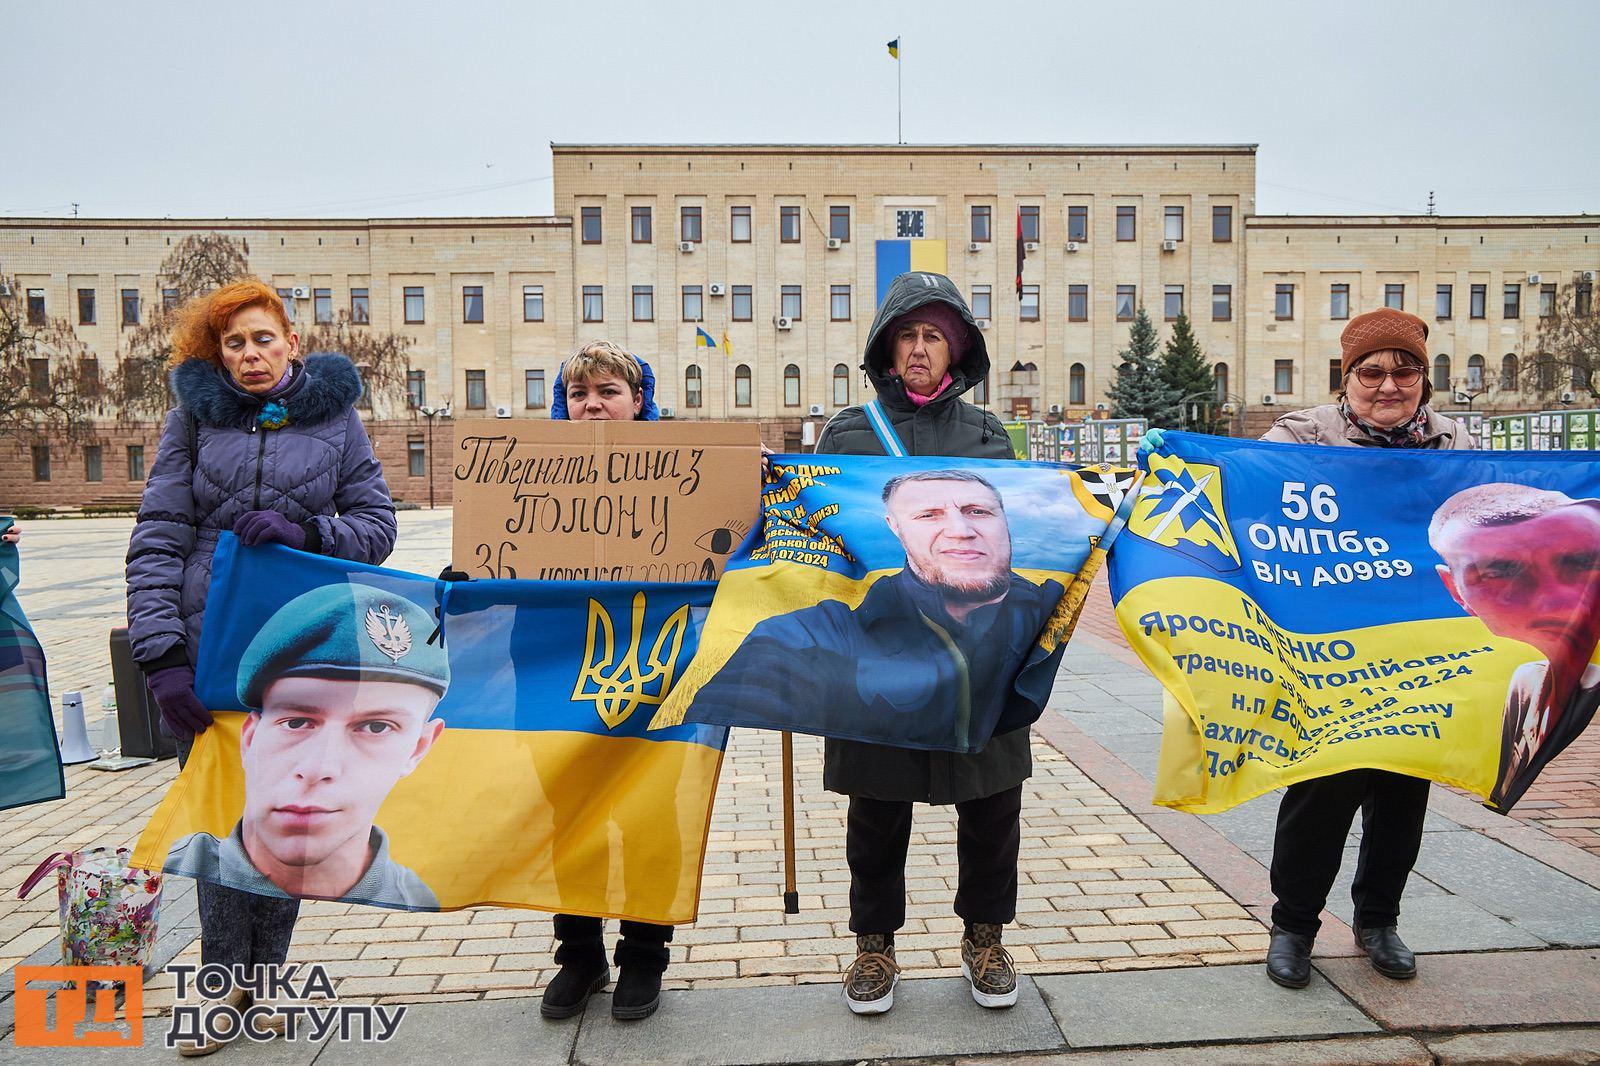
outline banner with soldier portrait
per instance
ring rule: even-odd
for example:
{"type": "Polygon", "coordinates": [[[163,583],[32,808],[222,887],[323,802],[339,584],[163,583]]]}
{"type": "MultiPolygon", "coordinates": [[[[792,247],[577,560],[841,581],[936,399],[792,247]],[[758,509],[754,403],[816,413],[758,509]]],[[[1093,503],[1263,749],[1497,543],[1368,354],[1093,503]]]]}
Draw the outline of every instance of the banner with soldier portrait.
{"type": "MultiPolygon", "coordinates": [[[[52,716],[43,651],[14,593],[20,581],[20,562],[17,544],[0,540],[0,810],[65,797],[64,778],[52,716]]],[[[0,516],[0,533],[4,533],[15,521],[9,516],[0,516]]]]}

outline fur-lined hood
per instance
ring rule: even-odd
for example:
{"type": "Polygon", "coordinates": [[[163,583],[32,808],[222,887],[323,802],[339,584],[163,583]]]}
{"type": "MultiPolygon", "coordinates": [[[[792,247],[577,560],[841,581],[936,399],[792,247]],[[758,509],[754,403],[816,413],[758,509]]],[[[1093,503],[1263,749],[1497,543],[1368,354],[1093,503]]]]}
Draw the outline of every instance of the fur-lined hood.
{"type": "MultiPolygon", "coordinates": [[[[312,426],[339,417],[354,407],[363,392],[360,374],[346,356],[334,353],[314,353],[296,365],[294,378],[284,391],[271,398],[288,408],[290,422],[312,426]]],[[[169,381],[181,407],[201,425],[223,428],[249,428],[266,398],[254,396],[241,389],[222,366],[205,359],[190,359],[172,370],[169,381]]]]}

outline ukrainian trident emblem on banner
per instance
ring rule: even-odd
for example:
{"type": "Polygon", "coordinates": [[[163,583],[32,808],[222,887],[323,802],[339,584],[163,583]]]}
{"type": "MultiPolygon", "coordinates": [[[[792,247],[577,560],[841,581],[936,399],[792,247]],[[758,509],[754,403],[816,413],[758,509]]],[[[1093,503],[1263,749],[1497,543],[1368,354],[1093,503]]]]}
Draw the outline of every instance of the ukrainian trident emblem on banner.
{"type": "Polygon", "coordinates": [[[677,661],[689,620],[689,606],[683,605],[668,618],[654,638],[647,660],[640,662],[640,650],[645,637],[646,595],[639,591],[632,600],[629,642],[626,652],[617,659],[614,623],[605,608],[596,600],[590,599],[584,665],[577,677],[572,696],[574,702],[593,700],[598,715],[609,731],[620,726],[642,705],[659,706],[672,689],[677,661]]]}

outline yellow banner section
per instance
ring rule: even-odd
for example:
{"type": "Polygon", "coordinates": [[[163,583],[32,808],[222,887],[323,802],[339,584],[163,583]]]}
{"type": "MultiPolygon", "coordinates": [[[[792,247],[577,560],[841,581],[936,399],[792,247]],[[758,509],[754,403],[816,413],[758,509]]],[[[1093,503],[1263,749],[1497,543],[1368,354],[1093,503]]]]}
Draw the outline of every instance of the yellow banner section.
{"type": "MultiPolygon", "coordinates": [[[[446,729],[428,756],[386,796],[373,823],[385,836],[389,862],[412,874],[437,897],[437,910],[473,905],[498,905],[671,924],[693,921],[698,906],[700,857],[706,840],[721,753],[707,745],[559,731],[446,729]],[[676,803],[680,789],[707,798],[701,805],[676,803]]],[[[225,711],[197,741],[183,773],[157,808],[133,855],[133,866],[159,870],[171,849],[196,833],[226,841],[240,821],[246,799],[240,753],[243,714],[225,711]]]]}
{"type": "Polygon", "coordinates": [[[1439,781],[1488,797],[1496,782],[1507,693],[1514,672],[1538,654],[1526,645],[1494,638],[1477,618],[1432,619],[1326,633],[1273,632],[1258,604],[1220,582],[1198,578],[1162,578],[1133,587],[1117,605],[1117,617],[1133,648],[1166,689],[1165,719],[1154,803],[1196,813],[1217,813],[1278,787],[1359,767],[1378,768],[1439,781]]]}

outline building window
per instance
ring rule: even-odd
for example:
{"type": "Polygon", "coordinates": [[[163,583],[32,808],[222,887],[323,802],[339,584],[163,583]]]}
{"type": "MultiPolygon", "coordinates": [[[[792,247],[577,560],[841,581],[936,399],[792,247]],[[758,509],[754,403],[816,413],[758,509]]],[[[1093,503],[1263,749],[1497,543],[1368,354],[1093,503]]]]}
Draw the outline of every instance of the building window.
{"type": "Polygon", "coordinates": [[[1294,290],[1295,286],[1291,283],[1278,283],[1275,288],[1275,319],[1281,321],[1294,319],[1294,290]]]}
{"type": "Polygon", "coordinates": [[[1222,322],[1231,321],[1231,285],[1213,285],[1212,304],[1212,320],[1222,322]]]}
{"type": "Polygon", "coordinates": [[[1503,391],[1512,391],[1517,388],[1518,368],[1518,361],[1515,354],[1509,353],[1502,358],[1499,387],[1503,391]]]}
{"type": "Polygon", "coordinates": [[[1274,365],[1274,392],[1278,394],[1286,394],[1293,392],[1293,361],[1288,359],[1277,359],[1274,365]]]}
{"type": "Polygon", "coordinates": [[[90,325],[96,323],[96,289],[77,289],[78,307],[78,321],[80,325],[90,325]]]}
{"type": "Polygon", "coordinates": [[[48,358],[36,357],[28,360],[30,391],[35,399],[47,398],[51,392],[51,384],[48,358]]]}
{"type": "Polygon", "coordinates": [[[851,317],[851,287],[847,284],[830,286],[830,320],[835,321],[848,321],[851,317]]]}
{"type": "Polygon", "coordinates": [[[631,288],[632,306],[632,320],[637,321],[654,321],[653,300],[653,286],[636,286],[631,288]]]}
{"type": "Polygon", "coordinates": [[[146,476],[145,457],[145,447],[141,444],[127,446],[127,472],[129,481],[144,481],[146,476]]]}
{"type": "Polygon", "coordinates": [[[1389,283],[1384,286],[1385,294],[1384,298],[1385,307],[1397,310],[1404,310],[1404,299],[1405,287],[1403,283],[1389,283]]]}
{"type": "Polygon", "coordinates": [[[1469,357],[1466,379],[1466,387],[1468,391],[1475,393],[1483,391],[1485,387],[1486,362],[1483,356],[1479,354],[1475,354],[1469,357]]]}
{"type": "Polygon", "coordinates": [[[1229,370],[1227,364],[1219,361],[1213,368],[1214,395],[1218,403],[1227,402],[1229,395],[1229,370]]]}
{"type": "Polygon", "coordinates": [[[83,448],[84,462],[84,477],[87,482],[103,482],[103,458],[102,445],[88,445],[83,448]]]}
{"type": "Polygon", "coordinates": [[[1134,241],[1136,237],[1136,206],[1117,206],[1116,211],[1116,240],[1121,241],[1134,241]]]}
{"type": "Polygon", "coordinates": [[[586,244],[600,244],[602,239],[602,221],[601,206],[587,206],[580,209],[581,231],[581,243],[586,244]]]}
{"type": "Polygon", "coordinates": [[[702,406],[702,372],[700,367],[696,365],[691,365],[685,368],[685,407],[690,408],[698,408],[702,406]]]}
{"type": "Polygon", "coordinates": [[[525,409],[542,409],[548,406],[545,371],[541,369],[527,369],[525,373],[525,409]]]}
{"type": "Polygon", "coordinates": [[[1086,371],[1083,363],[1073,363],[1069,372],[1069,389],[1068,402],[1073,405],[1084,405],[1086,401],[1086,371]]]}
{"type": "Polygon", "coordinates": [[[1593,299],[1593,282],[1581,281],[1574,284],[1574,314],[1579,317],[1587,317],[1592,313],[1593,299]]]}
{"type": "Polygon", "coordinates": [[[1539,297],[1539,317],[1544,318],[1551,317],[1555,314],[1557,285],[1546,283],[1541,285],[1539,297]]]}
{"type": "Polygon", "coordinates": [[[79,380],[78,387],[81,395],[90,399],[98,399],[101,393],[100,366],[98,358],[93,355],[79,358],[78,363],[79,380]]]}
{"type": "Polygon", "coordinates": [[[425,320],[425,301],[424,288],[419,286],[409,286],[403,288],[404,316],[404,323],[409,324],[422,324],[425,320]]]}
{"type": "Polygon", "coordinates": [[[780,205],[780,242],[785,243],[798,243],[801,239],[800,216],[800,207],[796,205],[780,205]]]}
{"type": "Polygon", "coordinates": [[[1474,284],[1470,286],[1469,305],[1469,317],[1473,319],[1486,319],[1486,292],[1487,286],[1483,284],[1474,284]]]}
{"type": "Polygon", "coordinates": [[[844,242],[850,242],[850,207],[846,205],[829,205],[829,237],[844,242]]]}
{"type": "Polygon", "coordinates": [[[742,364],[735,369],[735,406],[742,407],[749,407],[752,403],[752,376],[751,369],[748,365],[742,364]]]}
{"type": "Polygon", "coordinates": [[[652,243],[652,209],[648,206],[632,206],[630,210],[630,238],[632,243],[652,243]]]}
{"type": "Polygon", "coordinates": [[[971,311],[975,319],[992,319],[992,287],[987,285],[975,285],[972,290],[971,297],[971,311]]]}
{"type": "Polygon", "coordinates": [[[28,325],[43,326],[46,321],[46,313],[45,290],[41,288],[27,288],[26,293],[26,314],[28,325]]]}
{"type": "Polygon", "coordinates": [[[800,406],[800,370],[796,364],[787,364],[783,372],[783,401],[785,406],[791,407],[800,406]]]}
{"type": "Polygon", "coordinates": [[[421,477],[426,476],[426,446],[424,440],[419,437],[410,437],[407,442],[408,475],[412,477],[421,477]]]}
{"type": "Polygon", "coordinates": [[[1184,221],[1184,207],[1177,205],[1169,205],[1164,207],[1164,223],[1163,236],[1164,240],[1183,241],[1184,221]]]}
{"type": "Polygon", "coordinates": [[[1067,240],[1075,242],[1087,242],[1089,238],[1088,219],[1088,207],[1084,205],[1069,205],[1067,209],[1067,240]]]}
{"type": "Polygon", "coordinates": [[[989,377],[986,375],[977,382],[970,393],[972,403],[981,406],[987,405],[990,401],[989,377]]]}
{"type": "Polygon", "coordinates": [[[462,290],[463,323],[482,323],[484,319],[484,299],[482,286],[464,286],[462,290]]]}
{"type": "Polygon", "coordinates": [[[1022,239],[1027,242],[1037,242],[1041,240],[1040,214],[1040,207],[1036,205],[1025,205],[1020,207],[1020,216],[1022,239]]]}
{"type": "Polygon", "coordinates": [[[1088,321],[1088,285],[1074,284],[1068,287],[1068,301],[1067,312],[1068,320],[1074,322],[1088,321]]]}
{"type": "Polygon", "coordinates": [[[1350,287],[1348,283],[1335,283],[1330,286],[1330,308],[1329,317],[1333,320],[1347,320],[1350,316],[1350,287]]]}
{"type": "MultiPolygon", "coordinates": [[[[1214,242],[1224,243],[1232,241],[1232,228],[1233,214],[1231,205],[1212,205],[1212,238],[1214,242]]],[[[1225,375],[1226,368],[1222,367],[1225,375]]]]}
{"type": "Polygon", "coordinates": [[[1441,284],[1436,286],[1436,306],[1435,310],[1436,318],[1440,320],[1447,320],[1453,317],[1453,285],[1441,284]]]}
{"type": "Polygon", "coordinates": [[[1337,393],[1343,384],[1342,360],[1338,359],[1330,359],[1329,364],[1328,388],[1330,393],[1337,393]]]}
{"type": "Polygon", "coordinates": [[[49,445],[32,445],[33,480],[43,482],[51,481],[50,452],[49,445]]]}
{"type": "Polygon", "coordinates": [[[1023,285],[1019,303],[1019,318],[1023,321],[1038,321],[1040,317],[1039,285],[1023,285]]]}
{"type": "Polygon", "coordinates": [[[466,408],[474,410],[487,408],[486,385],[486,372],[480,369],[465,371],[466,385],[466,408]]]}
{"type": "Polygon", "coordinates": [[[121,325],[126,326],[138,326],[140,319],[140,305],[138,289],[123,289],[120,294],[121,300],[121,325]]]}
{"type": "Polygon", "coordinates": [[[702,207],[685,205],[680,207],[680,240],[686,242],[700,243],[703,239],[702,216],[702,207]]]}
{"type": "Polygon", "coordinates": [[[748,322],[753,320],[753,287],[748,285],[733,285],[731,291],[731,320],[748,322]]]}
{"type": "Polygon", "coordinates": [[[1537,357],[1535,370],[1536,388],[1541,391],[1551,390],[1555,387],[1556,379],[1556,368],[1554,358],[1548,354],[1541,354],[1537,357]]]}
{"type": "Polygon", "coordinates": [[[294,288],[276,288],[276,293],[283,307],[286,317],[293,321],[297,316],[297,302],[294,296],[294,288]]]}
{"type": "Polygon", "coordinates": [[[1520,319],[1520,284],[1505,284],[1503,292],[1503,318],[1508,319],[1520,319]]]}
{"type": "Polygon", "coordinates": [[[587,322],[600,322],[604,320],[603,303],[603,286],[596,286],[584,285],[581,292],[582,300],[582,321],[587,322]]]}
{"type": "Polygon", "coordinates": [[[988,205],[971,205],[970,240],[974,242],[988,242],[992,240],[992,207],[988,205]]]}
{"type": "Polygon", "coordinates": [[[848,406],[850,401],[850,373],[846,364],[841,363],[835,365],[832,372],[832,397],[834,406],[839,407],[848,406]]]}
{"type": "Polygon", "coordinates": [[[747,243],[752,240],[751,209],[750,205],[733,205],[730,210],[730,242],[735,243],[747,243]]]}
{"type": "Polygon", "coordinates": [[[897,209],[895,213],[895,236],[899,239],[920,239],[926,237],[926,212],[918,207],[909,209],[897,209]]]}
{"type": "Polygon", "coordinates": [[[795,321],[801,321],[802,303],[802,287],[798,285],[782,285],[780,289],[780,316],[795,321]]]}
{"type": "MultiPolygon", "coordinates": [[[[165,286],[162,290],[162,310],[164,314],[169,314],[177,309],[180,302],[178,289],[165,286]]],[[[331,322],[331,306],[329,322],[331,322]]]]}
{"type": "Polygon", "coordinates": [[[1183,314],[1183,300],[1184,288],[1180,285],[1166,285],[1164,289],[1164,318],[1168,321],[1174,321],[1183,314]]]}
{"type": "Polygon", "coordinates": [[[426,405],[426,371],[413,369],[408,371],[406,376],[408,404],[411,409],[418,409],[426,405]]]}
{"type": "Polygon", "coordinates": [[[353,324],[364,325],[370,323],[370,305],[369,290],[365,288],[352,288],[350,302],[350,317],[353,324]]]}
{"type": "Polygon", "coordinates": [[[682,321],[687,322],[700,322],[704,320],[704,307],[703,286],[696,285],[682,287],[681,299],[682,309],[682,321]]]}
{"type": "Polygon", "coordinates": [[[539,285],[523,285],[522,298],[523,313],[525,322],[534,322],[543,321],[545,316],[543,286],[539,285]]]}
{"type": "Polygon", "coordinates": [[[1116,287],[1115,308],[1115,319],[1120,322],[1133,320],[1135,316],[1136,304],[1136,286],[1130,285],[1120,285],[1116,287]]]}

